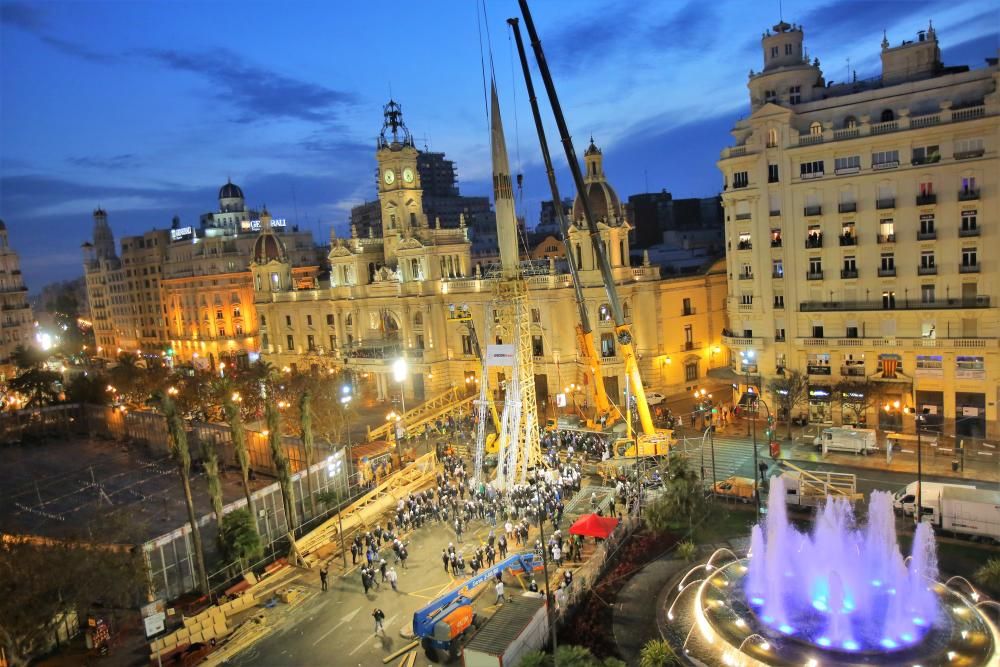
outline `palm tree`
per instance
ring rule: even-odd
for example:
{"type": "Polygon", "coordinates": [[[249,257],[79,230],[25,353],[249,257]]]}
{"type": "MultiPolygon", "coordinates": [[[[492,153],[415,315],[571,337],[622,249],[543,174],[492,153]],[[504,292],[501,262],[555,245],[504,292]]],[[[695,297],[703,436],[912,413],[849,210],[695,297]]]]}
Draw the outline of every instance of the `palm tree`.
{"type": "Polygon", "coordinates": [[[233,395],[229,394],[223,398],[223,408],[227,419],[237,461],[240,466],[244,490],[249,513],[254,519],[254,526],[256,530],[256,515],[249,481],[250,463],[247,445],[247,439],[240,411],[234,400],[233,395]]]}
{"type": "Polygon", "coordinates": [[[204,594],[210,592],[205,564],[203,545],[197,519],[190,482],[191,458],[184,424],[172,400],[167,396],[159,394],[158,399],[161,410],[166,418],[168,431],[172,448],[172,453],[177,463],[182,484],[194,544],[196,571],[198,579],[198,588],[204,594]]]}
{"type": "Polygon", "coordinates": [[[281,490],[289,533],[293,532],[296,521],[294,490],[291,483],[291,474],[290,465],[282,444],[281,423],[278,411],[273,402],[268,402],[266,408],[266,417],[270,450],[277,474],[281,490]]]}
{"type": "Polygon", "coordinates": [[[682,664],[670,644],[664,640],[657,640],[653,639],[645,644],[640,653],[640,667],[671,667],[678,666],[682,664]]]}
{"type": "Polygon", "coordinates": [[[61,379],[60,374],[37,368],[33,368],[23,372],[8,383],[9,388],[13,391],[27,397],[26,407],[40,407],[54,402],[58,399],[59,393],[55,387],[55,383],[61,379]]]}
{"type": "Polygon", "coordinates": [[[300,411],[300,419],[301,435],[305,458],[305,476],[307,491],[313,516],[317,515],[312,478],[310,472],[313,463],[314,443],[314,438],[312,425],[311,392],[307,390],[301,394],[299,407],[300,411]]]}
{"type": "Polygon", "coordinates": [[[219,460],[215,446],[209,439],[202,441],[203,464],[206,473],[208,490],[217,522],[218,536],[219,543],[221,544],[224,513],[224,505],[221,479],[220,475],[219,460]]]}

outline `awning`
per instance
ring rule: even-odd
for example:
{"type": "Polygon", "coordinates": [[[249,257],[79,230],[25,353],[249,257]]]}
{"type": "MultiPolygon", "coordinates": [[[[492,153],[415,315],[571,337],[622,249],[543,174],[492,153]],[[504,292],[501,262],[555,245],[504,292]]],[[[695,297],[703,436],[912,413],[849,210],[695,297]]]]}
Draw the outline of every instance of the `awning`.
{"type": "Polygon", "coordinates": [[[755,392],[744,392],[741,396],[738,403],[738,406],[749,407],[757,403],[758,398],[758,394],[755,392]]]}
{"type": "Polygon", "coordinates": [[[611,534],[619,522],[618,519],[610,517],[601,517],[595,514],[587,514],[578,519],[569,529],[570,534],[582,535],[584,536],[605,539],[611,534]]]}

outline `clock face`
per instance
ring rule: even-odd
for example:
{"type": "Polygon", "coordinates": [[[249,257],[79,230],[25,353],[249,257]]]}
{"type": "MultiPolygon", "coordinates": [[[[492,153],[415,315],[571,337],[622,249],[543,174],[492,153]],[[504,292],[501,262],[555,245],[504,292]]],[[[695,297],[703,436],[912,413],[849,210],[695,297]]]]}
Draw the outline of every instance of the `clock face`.
{"type": "Polygon", "coordinates": [[[403,181],[407,183],[412,183],[414,180],[414,175],[413,171],[409,168],[405,168],[402,173],[403,181]]]}
{"type": "Polygon", "coordinates": [[[395,175],[392,169],[387,169],[384,174],[384,180],[386,184],[391,184],[395,182],[395,175]]]}

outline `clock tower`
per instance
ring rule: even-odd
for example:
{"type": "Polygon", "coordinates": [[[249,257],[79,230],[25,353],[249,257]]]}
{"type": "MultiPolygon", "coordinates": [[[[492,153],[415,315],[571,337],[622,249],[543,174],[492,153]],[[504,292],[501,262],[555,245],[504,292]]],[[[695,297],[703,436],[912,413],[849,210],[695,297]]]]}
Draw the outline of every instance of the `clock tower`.
{"type": "Polygon", "coordinates": [[[412,138],[402,119],[401,106],[391,99],[384,107],[384,122],[378,141],[377,160],[382,232],[386,265],[397,266],[397,249],[402,242],[410,238],[421,240],[427,235],[428,225],[422,202],[422,190],[417,164],[418,151],[414,146],[412,138]]]}

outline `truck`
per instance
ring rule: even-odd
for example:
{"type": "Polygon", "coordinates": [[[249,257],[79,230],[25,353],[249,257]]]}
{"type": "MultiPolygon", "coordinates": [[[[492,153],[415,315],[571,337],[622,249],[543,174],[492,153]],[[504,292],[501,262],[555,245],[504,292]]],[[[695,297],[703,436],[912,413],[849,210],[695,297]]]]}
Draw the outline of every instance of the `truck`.
{"type": "Polygon", "coordinates": [[[813,444],[825,453],[829,451],[842,451],[867,455],[878,450],[878,446],[875,429],[861,429],[850,427],[830,427],[822,430],[814,439],[813,444]]]}
{"type": "Polygon", "coordinates": [[[736,476],[732,476],[726,479],[716,482],[713,489],[713,493],[718,496],[738,500],[744,503],[748,503],[753,499],[754,495],[755,481],[751,478],[736,476]]]}
{"type": "Polygon", "coordinates": [[[528,652],[542,649],[548,633],[548,620],[543,596],[538,593],[525,592],[522,596],[515,597],[505,602],[493,616],[483,624],[477,633],[466,646],[463,653],[465,667],[516,667],[528,652]]]}
{"type": "Polygon", "coordinates": [[[924,507],[937,506],[943,489],[947,487],[975,489],[974,485],[968,485],[925,481],[921,482],[913,481],[893,495],[893,508],[906,516],[912,516],[915,511],[919,486],[922,485],[922,496],[921,500],[924,507]]]}
{"type": "Polygon", "coordinates": [[[950,485],[946,485],[941,490],[938,502],[929,504],[925,500],[922,505],[921,520],[929,523],[937,530],[946,531],[958,536],[966,536],[976,539],[985,539],[1000,543],[1000,491],[989,489],[979,489],[950,485]]]}
{"type": "Polygon", "coordinates": [[[639,434],[634,441],[628,438],[619,438],[613,444],[612,449],[613,457],[622,459],[659,457],[668,455],[671,448],[677,444],[677,440],[674,436],[674,430],[662,429],[653,434],[639,434]]]}
{"type": "Polygon", "coordinates": [[[863,494],[857,492],[855,475],[851,473],[820,471],[807,471],[786,461],[781,464],[784,469],[780,476],[784,481],[786,492],[786,504],[791,507],[807,508],[818,507],[825,502],[827,497],[843,498],[853,503],[861,499],[863,494]]]}
{"type": "Polygon", "coordinates": [[[459,653],[463,644],[480,624],[481,620],[475,613],[473,604],[481,586],[508,571],[518,574],[531,575],[534,571],[543,569],[543,559],[531,552],[521,552],[510,556],[492,567],[485,569],[414,613],[412,625],[414,638],[419,640],[429,661],[437,661],[443,651],[447,660],[454,659],[459,653]]]}

